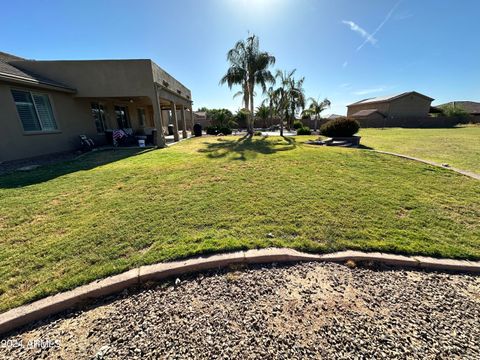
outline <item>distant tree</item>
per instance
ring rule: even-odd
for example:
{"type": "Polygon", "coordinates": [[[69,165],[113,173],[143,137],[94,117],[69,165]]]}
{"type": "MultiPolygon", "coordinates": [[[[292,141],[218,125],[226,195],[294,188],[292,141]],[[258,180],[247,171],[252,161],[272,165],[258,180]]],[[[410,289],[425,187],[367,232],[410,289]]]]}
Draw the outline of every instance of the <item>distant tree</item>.
{"type": "Polygon", "coordinates": [[[247,125],[249,133],[253,133],[253,124],[255,85],[260,85],[264,93],[268,83],[274,83],[274,77],[268,68],[275,63],[275,57],[267,52],[260,51],[259,44],[259,38],[255,35],[251,35],[245,40],[238,41],[233,48],[228,51],[227,56],[227,60],[230,65],[226,73],[220,81],[220,84],[227,84],[231,90],[233,85],[240,85],[242,90],[234,95],[236,96],[241,95],[243,99],[243,103],[246,109],[249,109],[249,121],[247,121],[247,125]]]}
{"type": "Polygon", "coordinates": [[[270,117],[270,108],[267,106],[263,104],[258,107],[257,108],[255,115],[258,118],[262,120],[263,124],[263,128],[267,128],[267,119],[271,118],[270,117]]]}
{"type": "Polygon", "coordinates": [[[451,104],[448,104],[442,107],[442,111],[445,116],[450,117],[454,117],[460,119],[466,119],[469,115],[467,111],[459,105],[455,105],[455,103],[451,104]]]}
{"type": "Polygon", "coordinates": [[[211,121],[212,125],[221,128],[225,127],[227,128],[231,128],[236,125],[233,115],[231,111],[227,109],[210,109],[208,110],[207,111],[207,116],[211,121]]]}
{"type": "Polygon", "coordinates": [[[250,116],[250,112],[248,109],[244,108],[239,110],[238,110],[234,117],[235,120],[239,127],[247,127],[248,125],[248,121],[250,116]]]}
{"type": "Polygon", "coordinates": [[[313,116],[315,120],[314,125],[314,130],[316,131],[321,112],[322,112],[331,105],[331,101],[326,98],[324,100],[320,101],[320,99],[315,99],[311,97],[308,100],[310,103],[309,107],[303,111],[302,115],[313,116]]]}

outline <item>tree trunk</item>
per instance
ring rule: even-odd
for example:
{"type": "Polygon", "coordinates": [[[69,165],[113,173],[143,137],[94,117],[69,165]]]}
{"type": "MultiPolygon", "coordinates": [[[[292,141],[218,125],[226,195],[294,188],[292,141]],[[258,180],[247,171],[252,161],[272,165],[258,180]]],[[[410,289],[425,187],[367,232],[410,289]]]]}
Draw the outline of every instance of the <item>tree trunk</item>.
{"type": "Polygon", "coordinates": [[[284,137],[283,136],[283,126],[284,120],[282,115],[280,115],[280,136],[284,137]]]}
{"type": "Polygon", "coordinates": [[[317,131],[317,124],[318,120],[318,116],[316,113],[315,117],[314,130],[315,131],[317,131]]]}
{"type": "Polygon", "coordinates": [[[250,114],[249,131],[248,129],[249,134],[253,134],[254,110],[254,84],[251,84],[250,87],[249,91],[250,93],[250,114]]]}

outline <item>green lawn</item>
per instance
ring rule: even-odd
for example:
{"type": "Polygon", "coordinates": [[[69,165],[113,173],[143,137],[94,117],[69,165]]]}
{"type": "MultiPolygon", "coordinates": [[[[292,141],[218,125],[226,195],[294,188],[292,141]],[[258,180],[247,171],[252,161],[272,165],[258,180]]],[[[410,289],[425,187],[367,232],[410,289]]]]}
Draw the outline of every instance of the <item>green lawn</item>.
{"type": "Polygon", "coordinates": [[[407,129],[397,128],[375,129],[362,129],[360,133],[362,137],[361,143],[366,146],[379,150],[394,152],[425,159],[440,163],[448,163],[450,166],[480,174],[480,126],[465,126],[456,128],[442,129],[407,129]]]}
{"type": "Polygon", "coordinates": [[[450,171],[394,157],[361,150],[303,145],[292,139],[256,137],[242,141],[239,137],[204,137],[185,141],[167,149],[146,151],[124,150],[92,153],[75,162],[42,168],[26,173],[16,173],[0,177],[0,311],[63,290],[140,265],[206,253],[272,246],[286,246],[308,251],[325,252],[346,249],[371,250],[480,260],[480,182],[450,171]],[[271,231],[275,238],[266,237],[271,231]]]}

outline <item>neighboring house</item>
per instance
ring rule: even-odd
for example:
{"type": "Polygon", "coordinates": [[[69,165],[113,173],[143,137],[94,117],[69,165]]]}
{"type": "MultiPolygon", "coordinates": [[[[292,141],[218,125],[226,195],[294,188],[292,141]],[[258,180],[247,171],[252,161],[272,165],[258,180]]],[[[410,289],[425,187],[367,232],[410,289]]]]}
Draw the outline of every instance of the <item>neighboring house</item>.
{"type": "MultiPolygon", "coordinates": [[[[181,129],[184,136],[192,124],[191,91],[149,59],[127,60],[44,61],[28,60],[12,55],[0,52],[0,121],[2,128],[0,135],[0,162],[77,149],[80,144],[79,135],[85,134],[99,144],[106,143],[108,134],[117,129],[126,129],[135,134],[153,134],[153,143],[161,147],[165,145],[164,135],[170,118],[177,130],[181,129]]],[[[174,136],[178,140],[178,130],[174,136]]]]}
{"type": "Polygon", "coordinates": [[[470,118],[476,122],[480,122],[480,104],[479,102],[467,101],[455,101],[451,102],[435,106],[436,109],[441,109],[447,106],[458,107],[462,109],[467,112],[470,116],[470,118]]]}
{"type": "Polygon", "coordinates": [[[343,118],[345,116],[341,115],[335,114],[331,114],[326,117],[327,120],[331,120],[339,118],[343,118]]]}
{"type": "Polygon", "coordinates": [[[387,123],[391,120],[398,118],[418,118],[427,117],[429,113],[431,103],[434,99],[414,91],[388,96],[365,99],[354,103],[347,106],[348,110],[347,115],[349,117],[355,118],[360,121],[376,122],[383,121],[387,123]]]}
{"type": "Polygon", "coordinates": [[[204,128],[210,125],[210,121],[207,117],[207,115],[206,111],[198,111],[194,112],[194,123],[197,123],[201,125],[203,129],[204,128]]]}

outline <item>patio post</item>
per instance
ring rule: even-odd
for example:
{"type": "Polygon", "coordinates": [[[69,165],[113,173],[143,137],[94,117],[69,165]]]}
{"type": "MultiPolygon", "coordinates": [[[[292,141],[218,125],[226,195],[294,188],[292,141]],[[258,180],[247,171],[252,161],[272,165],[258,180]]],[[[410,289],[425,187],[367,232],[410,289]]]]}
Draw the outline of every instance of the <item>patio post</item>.
{"type": "Polygon", "coordinates": [[[164,134],[163,120],[162,118],[160,101],[157,88],[156,86],[154,87],[155,91],[155,97],[152,102],[152,103],[154,110],[154,121],[155,127],[157,131],[156,136],[157,137],[152,140],[154,141],[154,145],[156,145],[161,148],[164,148],[166,145],[164,134]]]}
{"type": "Polygon", "coordinates": [[[178,131],[179,133],[178,124],[177,111],[175,103],[172,100],[170,103],[171,105],[172,117],[174,129],[174,141],[177,142],[179,141],[179,136],[178,131]]]}
{"type": "Polygon", "coordinates": [[[186,106],[182,105],[181,113],[182,119],[182,136],[185,140],[187,137],[186,118],[185,113],[185,107],[186,106]]]}
{"type": "Polygon", "coordinates": [[[194,119],[194,114],[192,108],[192,106],[191,103],[189,107],[191,119],[191,130],[193,133],[193,128],[195,124],[194,119]]]}

